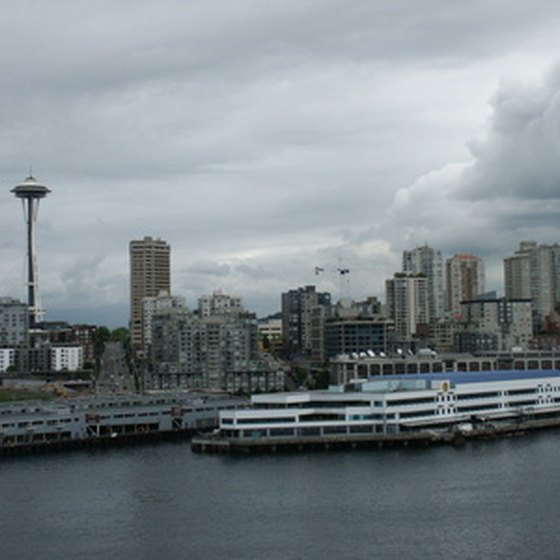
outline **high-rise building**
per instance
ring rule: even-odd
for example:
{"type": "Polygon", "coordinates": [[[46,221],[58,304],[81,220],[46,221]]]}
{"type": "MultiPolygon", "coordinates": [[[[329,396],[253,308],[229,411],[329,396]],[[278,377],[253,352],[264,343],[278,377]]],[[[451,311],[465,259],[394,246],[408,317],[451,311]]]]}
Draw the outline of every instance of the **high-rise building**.
{"type": "Polygon", "coordinates": [[[426,245],[409,250],[404,250],[403,255],[402,272],[414,275],[422,274],[426,279],[426,286],[428,302],[428,322],[442,318],[444,315],[444,294],[443,271],[443,260],[441,252],[426,245]]]}
{"type": "Polygon", "coordinates": [[[306,286],[291,290],[282,294],[282,329],[286,350],[293,355],[310,355],[312,350],[314,308],[317,306],[330,305],[331,297],[330,293],[323,293],[317,292],[315,286],[306,286]]]}
{"type": "Polygon", "coordinates": [[[560,302],[560,245],[556,244],[550,245],[540,245],[532,241],[523,241],[520,245],[518,250],[511,256],[504,259],[505,296],[509,299],[532,299],[533,325],[536,333],[542,329],[546,316],[550,314],[560,302]]]}
{"type": "Polygon", "coordinates": [[[129,250],[130,264],[130,328],[131,344],[136,351],[143,351],[144,345],[143,298],[150,297],[156,297],[162,291],[170,292],[170,246],[163,240],[145,236],[143,240],[134,240],[130,242],[129,250]]]}
{"type": "Polygon", "coordinates": [[[427,284],[427,278],[422,274],[414,274],[396,273],[392,279],[386,280],[386,301],[388,317],[394,320],[395,338],[397,343],[406,343],[419,334],[420,326],[429,324],[429,310],[427,284]]]}
{"type": "Polygon", "coordinates": [[[485,275],[484,262],[481,258],[474,255],[466,254],[458,254],[446,260],[446,289],[445,293],[446,305],[446,312],[456,317],[461,314],[461,301],[474,299],[480,294],[484,293],[485,287],[485,275]]]}

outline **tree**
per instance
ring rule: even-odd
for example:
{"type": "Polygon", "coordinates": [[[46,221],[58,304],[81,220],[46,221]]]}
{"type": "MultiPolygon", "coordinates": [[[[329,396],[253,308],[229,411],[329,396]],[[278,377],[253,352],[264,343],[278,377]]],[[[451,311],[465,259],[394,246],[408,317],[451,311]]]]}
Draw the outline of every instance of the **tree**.
{"type": "Polygon", "coordinates": [[[110,340],[114,342],[119,342],[124,344],[128,341],[129,335],[129,330],[124,327],[120,327],[113,330],[110,335],[110,340]]]}

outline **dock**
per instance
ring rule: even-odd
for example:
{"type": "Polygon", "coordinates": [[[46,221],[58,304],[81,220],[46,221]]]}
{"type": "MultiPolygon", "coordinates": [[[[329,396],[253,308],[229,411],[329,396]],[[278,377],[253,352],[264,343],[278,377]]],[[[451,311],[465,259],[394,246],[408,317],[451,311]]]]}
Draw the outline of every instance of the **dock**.
{"type": "Polygon", "coordinates": [[[477,427],[469,430],[427,430],[384,435],[376,434],[312,436],[290,437],[221,438],[218,434],[192,437],[191,450],[196,453],[235,454],[268,453],[339,450],[350,449],[368,449],[419,448],[437,445],[449,445],[455,447],[463,447],[468,441],[485,440],[495,440],[500,438],[519,437],[538,430],[560,428],[560,418],[548,418],[504,422],[477,427]]]}

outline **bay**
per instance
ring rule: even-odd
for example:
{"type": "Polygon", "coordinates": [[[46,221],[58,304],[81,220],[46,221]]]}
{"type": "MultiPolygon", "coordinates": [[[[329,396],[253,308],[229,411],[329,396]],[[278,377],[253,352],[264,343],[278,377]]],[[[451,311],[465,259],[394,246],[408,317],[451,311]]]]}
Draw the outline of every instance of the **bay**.
{"type": "Polygon", "coordinates": [[[427,558],[464,559],[558,558],[560,554],[560,433],[551,431],[514,439],[471,443],[460,449],[441,447],[419,449],[346,451],[237,456],[192,454],[187,441],[132,447],[2,459],[0,463],[0,530],[1,558],[11,559],[220,559],[390,559],[427,558]]]}

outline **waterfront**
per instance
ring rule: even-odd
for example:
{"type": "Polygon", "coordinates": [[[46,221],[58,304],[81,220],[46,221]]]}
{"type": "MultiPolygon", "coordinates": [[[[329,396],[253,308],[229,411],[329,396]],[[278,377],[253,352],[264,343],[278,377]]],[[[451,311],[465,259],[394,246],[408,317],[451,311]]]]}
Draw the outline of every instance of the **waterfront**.
{"type": "Polygon", "coordinates": [[[471,443],[460,450],[446,447],[374,451],[346,451],[237,457],[193,455],[185,441],[125,448],[10,458],[0,461],[0,485],[3,507],[0,514],[0,534],[3,557],[13,559],[75,559],[113,558],[118,560],[164,558],[213,559],[264,558],[271,559],[452,558],[557,558],[560,538],[557,528],[560,511],[559,493],[560,431],[553,431],[520,438],[471,443]]]}

